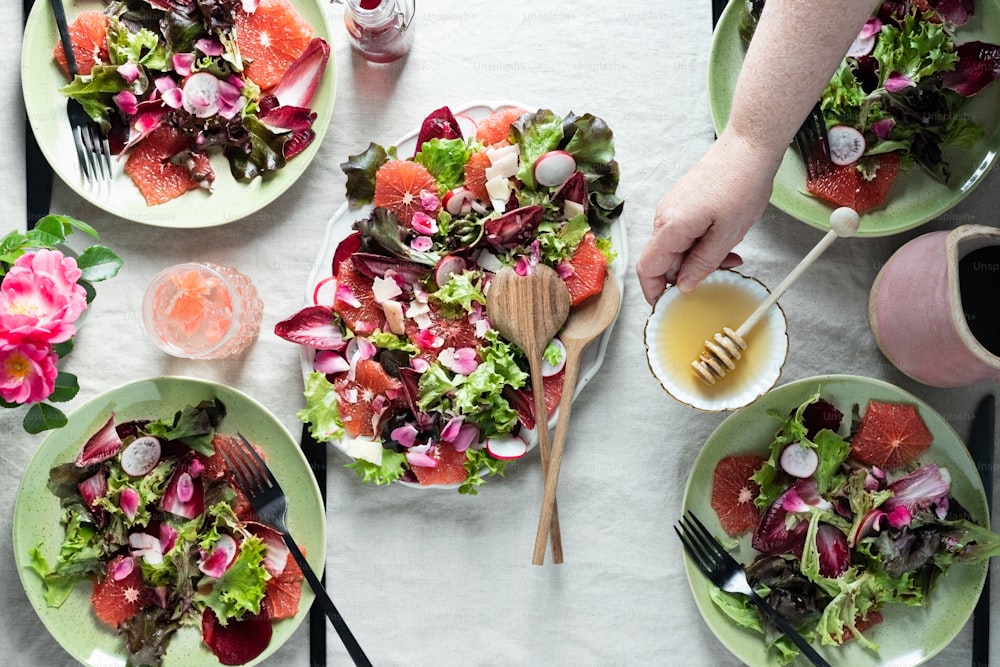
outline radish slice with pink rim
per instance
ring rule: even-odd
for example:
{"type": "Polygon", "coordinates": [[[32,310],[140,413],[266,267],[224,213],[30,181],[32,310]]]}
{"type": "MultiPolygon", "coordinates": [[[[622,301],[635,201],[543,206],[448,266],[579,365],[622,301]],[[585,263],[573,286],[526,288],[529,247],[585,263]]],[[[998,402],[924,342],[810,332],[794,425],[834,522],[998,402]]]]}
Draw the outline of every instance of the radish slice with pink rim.
{"type": "Polygon", "coordinates": [[[807,446],[798,441],[786,446],[782,452],[779,460],[781,468],[788,474],[798,478],[808,478],[814,474],[818,466],[819,459],[815,448],[807,446]]]}
{"type": "Polygon", "coordinates": [[[500,460],[515,460],[524,456],[527,451],[527,444],[524,439],[518,436],[503,436],[486,439],[486,448],[489,454],[494,458],[500,460]]]}

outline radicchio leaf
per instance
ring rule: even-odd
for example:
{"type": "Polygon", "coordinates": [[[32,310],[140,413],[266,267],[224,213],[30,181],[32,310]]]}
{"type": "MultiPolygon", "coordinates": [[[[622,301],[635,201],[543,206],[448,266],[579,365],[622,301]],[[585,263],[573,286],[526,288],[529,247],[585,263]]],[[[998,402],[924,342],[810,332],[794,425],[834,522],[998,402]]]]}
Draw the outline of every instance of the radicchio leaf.
{"type": "Polygon", "coordinates": [[[291,342],[309,346],[322,350],[342,350],[346,346],[346,342],[341,331],[334,323],[334,310],[327,306],[318,305],[304,308],[289,318],[276,324],[274,328],[275,334],[281,338],[291,342]]]}
{"type": "Polygon", "coordinates": [[[435,139],[462,139],[463,135],[460,126],[449,108],[445,106],[431,112],[423,121],[418,136],[415,148],[414,155],[418,153],[425,142],[435,139]]]}
{"type": "Polygon", "coordinates": [[[117,432],[114,421],[113,413],[99,431],[89,438],[74,463],[79,467],[86,467],[109,459],[118,453],[123,445],[122,441],[117,432]]]}
{"type": "Polygon", "coordinates": [[[991,44],[980,41],[972,41],[957,46],[956,51],[959,59],[954,70],[943,73],[942,78],[944,87],[954,91],[966,98],[974,96],[981,90],[1000,76],[1000,45],[991,44]]]}
{"type": "Polygon", "coordinates": [[[188,519],[193,519],[204,512],[204,487],[200,469],[203,467],[192,453],[183,459],[170,478],[160,503],[161,509],[172,514],[188,519]]]}
{"type": "Polygon", "coordinates": [[[496,218],[486,220],[484,224],[485,238],[488,243],[497,250],[509,249],[529,244],[535,239],[537,229],[543,218],[543,210],[541,206],[533,205],[515,209],[496,218]]]}

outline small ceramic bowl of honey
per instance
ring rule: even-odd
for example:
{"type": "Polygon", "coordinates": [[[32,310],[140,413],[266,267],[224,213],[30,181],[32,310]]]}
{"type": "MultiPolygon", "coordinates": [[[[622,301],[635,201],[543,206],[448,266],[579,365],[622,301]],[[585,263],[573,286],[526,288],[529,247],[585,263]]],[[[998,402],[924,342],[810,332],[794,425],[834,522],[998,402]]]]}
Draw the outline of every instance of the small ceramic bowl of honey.
{"type": "Polygon", "coordinates": [[[774,305],[746,336],[747,347],[729,372],[712,385],[705,384],[691,365],[705,351],[705,342],[725,326],[736,328],[769,294],[769,290],[758,280],[735,271],[722,269],[712,273],[692,291],[686,294],[671,285],[659,298],[646,322],[644,340],[650,370],[666,392],[678,401],[699,410],[714,412],[738,409],[751,403],[777,383],[788,353],[787,321],[780,305],[774,305]]]}

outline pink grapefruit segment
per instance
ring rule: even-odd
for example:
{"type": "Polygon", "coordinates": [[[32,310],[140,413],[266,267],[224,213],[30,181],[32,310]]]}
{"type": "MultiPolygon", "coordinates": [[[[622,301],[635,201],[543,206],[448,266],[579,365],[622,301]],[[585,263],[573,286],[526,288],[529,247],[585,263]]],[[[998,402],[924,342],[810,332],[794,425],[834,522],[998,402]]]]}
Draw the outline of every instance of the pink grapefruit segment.
{"type": "Polygon", "coordinates": [[[313,32],[308,22],[298,13],[289,0],[261,0],[255,12],[246,13],[237,2],[236,23],[236,41],[245,65],[245,75],[263,89],[267,90],[278,84],[283,74],[303,53],[309,45],[313,32]]]}

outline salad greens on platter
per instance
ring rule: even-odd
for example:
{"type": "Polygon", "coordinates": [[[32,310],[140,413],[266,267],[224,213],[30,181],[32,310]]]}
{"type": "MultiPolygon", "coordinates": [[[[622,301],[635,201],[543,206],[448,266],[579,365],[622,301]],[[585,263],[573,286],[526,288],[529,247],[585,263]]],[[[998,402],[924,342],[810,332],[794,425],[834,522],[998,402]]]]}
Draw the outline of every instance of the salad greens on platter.
{"type": "MultiPolygon", "coordinates": [[[[975,12],[974,0],[884,0],[864,27],[822,94],[822,107],[828,129],[850,128],[854,133],[844,133],[842,144],[835,135],[830,137],[830,150],[836,164],[841,151],[846,164],[853,164],[871,180],[882,162],[877,158],[894,153],[902,157],[904,169],[915,163],[940,182],[946,182],[951,172],[944,152],[949,148],[971,148],[983,138],[983,128],[965,112],[970,99],[1000,76],[1000,46],[977,40],[961,42],[961,29],[975,12]]],[[[750,41],[765,0],[747,2],[738,28],[744,40],[750,41]]]]}
{"type": "MultiPolygon", "coordinates": [[[[779,425],[766,457],[756,457],[755,471],[742,489],[745,508],[753,510],[751,521],[730,532],[753,529],[752,545],[758,556],[746,570],[751,583],[808,641],[837,646],[851,639],[872,652],[880,647],[865,635],[865,630],[881,621],[881,612],[889,605],[927,605],[934,585],[953,565],[981,562],[1000,553],[1000,537],[977,523],[953,496],[948,468],[916,461],[932,439],[914,406],[871,400],[862,415],[858,404],[853,405],[848,436],[840,435],[843,412],[822,397],[821,388],[789,412],[768,411],[779,425]],[[882,443],[872,433],[880,428],[896,434],[882,443]]],[[[779,663],[788,664],[799,653],[793,643],[764,621],[748,599],[712,588],[711,599],[734,624],[760,632],[779,663]]],[[[718,513],[726,503],[717,489],[713,487],[713,505],[718,513]]],[[[724,457],[716,469],[716,476],[735,458],[750,457],[724,457]]],[[[720,519],[725,527],[732,518],[723,508],[720,519]]]]}
{"type": "Polygon", "coordinates": [[[199,627],[204,642],[222,664],[244,664],[261,654],[271,642],[272,621],[293,616],[298,608],[301,575],[279,533],[259,521],[217,451],[232,439],[217,432],[226,414],[226,406],[217,398],[187,406],[170,417],[116,422],[114,414],[88,439],[74,461],[53,466],[49,474],[49,489],[59,500],[63,513],[64,539],[54,563],[45,558],[40,545],[31,549],[28,565],[42,581],[46,605],[61,607],[83,581],[91,585],[90,599],[95,616],[121,637],[131,665],[160,665],[172,640],[181,627],[199,627]]]}
{"type": "MultiPolygon", "coordinates": [[[[283,168],[289,159],[302,152],[317,135],[312,126],[317,115],[309,106],[327,64],[331,49],[325,40],[314,37],[277,83],[254,81],[247,74],[250,61],[240,47],[253,36],[239,33],[240,19],[263,9],[270,0],[191,0],[168,2],[162,0],[103,0],[106,25],[106,49],[97,49],[94,66],[76,76],[59,91],[78,101],[108,135],[113,154],[129,153],[162,128],[172,128],[186,139],[170,158],[171,164],[184,166],[201,187],[211,189],[215,174],[203,158],[213,149],[223,152],[235,180],[245,183],[283,168]]],[[[292,33],[297,26],[277,25],[273,27],[292,33]]]]}
{"type": "MultiPolygon", "coordinates": [[[[501,268],[512,267],[523,276],[540,262],[555,267],[576,304],[600,292],[608,266],[617,254],[606,234],[622,212],[612,132],[603,120],[590,114],[561,116],[551,111],[502,107],[477,120],[454,114],[445,106],[424,118],[412,154],[373,143],[343,164],[348,202],[366,208],[333,254],[330,274],[316,287],[312,304],[275,326],[276,335],[316,351],[305,389],[306,403],[299,415],[318,441],[335,443],[355,461],[347,465],[366,483],[382,485],[396,481],[457,489],[473,495],[489,476],[502,475],[510,462],[525,455],[535,419],[527,359],[521,350],[501,337],[488,320],[485,305],[491,277],[501,268]]],[[[556,339],[546,351],[545,394],[551,412],[561,396],[563,351],[556,339]]]]}

